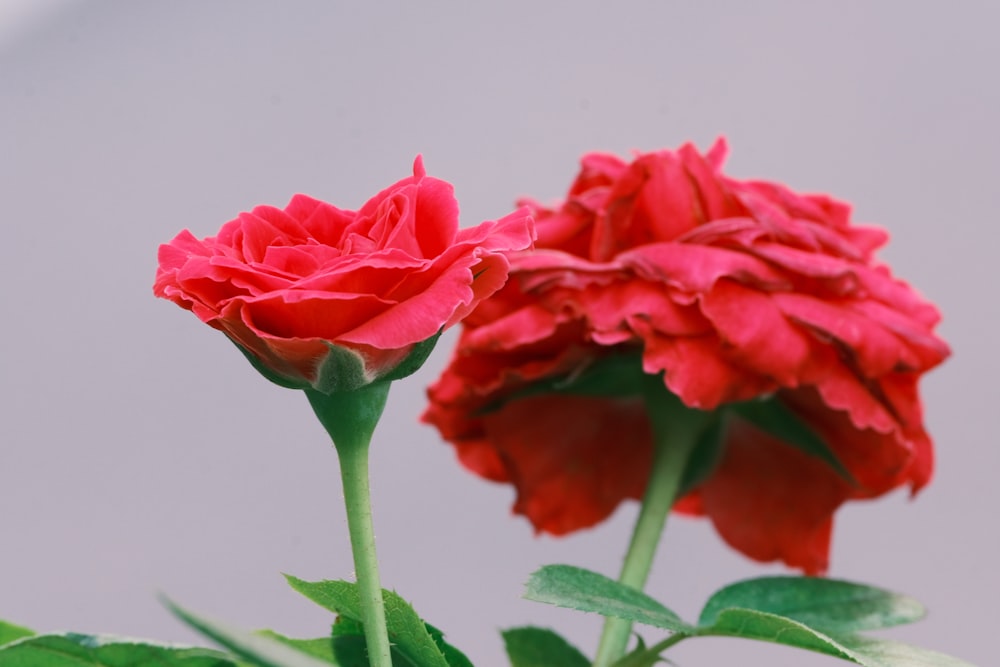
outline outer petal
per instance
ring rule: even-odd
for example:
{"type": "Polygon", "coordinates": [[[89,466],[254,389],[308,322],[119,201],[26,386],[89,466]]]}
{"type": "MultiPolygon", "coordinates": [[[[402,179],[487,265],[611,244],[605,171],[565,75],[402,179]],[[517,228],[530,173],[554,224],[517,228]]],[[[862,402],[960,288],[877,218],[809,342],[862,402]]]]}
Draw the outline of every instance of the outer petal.
{"type": "Polygon", "coordinates": [[[539,396],[513,402],[484,418],[486,435],[499,454],[518,492],[513,511],[528,517],[537,530],[560,535],[596,524],[609,516],[623,499],[640,497],[645,487],[644,472],[649,469],[651,455],[650,436],[643,406],[640,402],[573,396],[539,396]]]}
{"type": "Polygon", "coordinates": [[[849,486],[826,464],[764,434],[745,423],[733,423],[727,439],[725,456],[717,469],[700,489],[702,506],[725,541],[751,558],[761,561],[780,560],[809,574],[821,574],[828,567],[828,555],[833,513],[849,496],[849,486]]]}

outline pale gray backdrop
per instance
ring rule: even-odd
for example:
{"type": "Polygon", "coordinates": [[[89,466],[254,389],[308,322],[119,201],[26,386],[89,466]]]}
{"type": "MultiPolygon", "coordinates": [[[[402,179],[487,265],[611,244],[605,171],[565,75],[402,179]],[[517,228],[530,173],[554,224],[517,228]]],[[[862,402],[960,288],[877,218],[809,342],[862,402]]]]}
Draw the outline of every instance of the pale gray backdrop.
{"type": "MultiPolygon", "coordinates": [[[[281,205],[300,190],[350,208],[408,172],[415,153],[423,153],[430,173],[455,183],[466,225],[506,214],[516,196],[561,197],[583,152],[645,150],[730,137],[732,175],[782,180],[801,190],[826,191],[856,203],[856,219],[887,226],[894,238],[882,256],[945,312],[941,331],[957,354],[924,384],[928,420],[940,456],[935,482],[913,503],[901,492],[838,514],[831,574],[907,591],[931,606],[926,622],[887,634],[993,665],[998,583],[996,385],[998,186],[1000,175],[998,6],[995,2],[542,2],[446,3],[230,2],[80,2],[0,41],[0,616],[43,630],[76,629],[182,641],[194,640],[154,599],[160,590],[193,609],[249,628],[267,626],[295,635],[321,635],[331,617],[285,587],[281,571],[307,578],[347,578],[352,572],[334,454],[302,395],[262,381],[224,337],[151,292],[157,246],[186,226],[201,237],[259,202],[281,205]]],[[[509,517],[512,491],[465,474],[433,430],[416,424],[425,388],[446,361],[453,338],[446,338],[422,372],[395,387],[374,447],[373,486],[384,582],[399,591],[480,665],[503,665],[498,629],[529,622],[557,628],[591,653],[598,619],[519,600],[522,581],[542,563],[567,562],[615,575],[636,506],[623,507],[608,524],[564,539],[535,538],[527,522],[509,517]]],[[[690,618],[712,590],[736,578],[783,571],[754,564],[726,548],[704,521],[673,519],[648,590],[690,618]]],[[[701,640],[679,645],[674,655],[680,665],[834,666],[839,661],[736,640],[701,640]]]]}

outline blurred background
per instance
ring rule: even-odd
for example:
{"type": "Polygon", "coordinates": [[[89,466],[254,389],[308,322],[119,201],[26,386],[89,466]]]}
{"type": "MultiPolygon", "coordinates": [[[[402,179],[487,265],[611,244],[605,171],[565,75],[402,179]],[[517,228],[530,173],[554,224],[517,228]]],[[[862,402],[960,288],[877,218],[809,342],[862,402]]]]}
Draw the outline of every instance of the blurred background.
{"type": "MultiPolygon", "coordinates": [[[[502,216],[522,194],[548,201],[563,196],[583,152],[649,150],[693,141],[703,149],[723,133],[732,144],[728,174],[782,181],[801,191],[825,191],[855,204],[855,220],[886,226],[894,238],[880,256],[944,311],[941,332],[956,354],[923,384],[928,423],[939,456],[936,480],[913,502],[902,491],[874,502],[852,504],[838,514],[830,574],[908,592],[931,607],[926,621],[884,634],[991,665],[996,657],[990,632],[999,590],[996,477],[1000,462],[992,417],[997,398],[997,186],[1000,169],[999,5],[989,0],[955,3],[730,1],[424,3],[224,0],[163,2],[0,0],[0,543],[0,617],[41,630],[77,630],[200,643],[155,601],[160,591],[194,610],[247,628],[268,627],[302,637],[326,632],[331,616],[286,587],[281,571],[312,579],[353,576],[334,451],[302,395],[262,380],[224,337],[151,292],[158,246],[186,227],[201,237],[258,203],[282,205],[299,191],[351,208],[409,172],[414,155],[423,153],[429,173],[455,183],[465,225],[502,216]]],[[[616,576],[637,506],[625,506],[605,525],[562,539],[536,538],[526,520],[510,517],[513,490],[471,477],[431,428],[417,424],[425,389],[447,360],[454,335],[445,338],[421,373],[395,385],[373,451],[373,490],[383,578],[479,665],[505,665],[498,629],[529,623],[552,627],[592,654],[601,619],[520,600],[522,582],[541,564],[564,561],[616,576]]],[[[751,562],[728,549],[705,521],[673,518],[647,590],[690,619],[711,592],[732,580],[784,570],[751,562]]],[[[829,666],[842,662],[769,645],[720,639],[679,644],[672,657],[680,665],[829,666]]]]}

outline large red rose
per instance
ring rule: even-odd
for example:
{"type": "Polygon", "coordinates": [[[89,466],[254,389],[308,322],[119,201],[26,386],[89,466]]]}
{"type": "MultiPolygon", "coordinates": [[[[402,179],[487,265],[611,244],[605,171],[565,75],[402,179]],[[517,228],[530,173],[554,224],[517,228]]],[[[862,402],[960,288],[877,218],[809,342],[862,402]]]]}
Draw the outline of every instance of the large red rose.
{"type": "Polygon", "coordinates": [[[538,232],[537,250],[511,256],[511,282],[467,317],[453,360],[429,393],[432,402],[424,417],[455,445],[462,462],[479,475],[517,487],[516,512],[526,515],[538,530],[561,535],[606,519],[623,499],[641,497],[652,457],[651,432],[643,403],[635,396],[574,396],[557,390],[610,354],[640,353],[645,373],[663,373],[667,387],[689,407],[706,410],[764,396],[778,400],[820,435],[853,478],[853,482],[824,462],[738,418],[727,418],[720,461],[708,478],[680,500],[674,509],[709,516],[726,542],[758,561],[779,560],[813,574],[826,570],[833,513],[846,500],[874,497],[906,484],[915,492],[931,479],[933,447],[923,426],[917,383],[920,376],[948,356],[948,347],[932,333],[939,312],[872,257],[888,236],[881,230],[849,224],[849,206],[825,196],[797,194],[778,184],[730,179],[720,171],[727,146],[720,140],[705,156],[692,146],[640,155],[630,163],[605,154],[588,154],[565,202],[551,209],[531,201],[538,232]]]}
{"type": "Polygon", "coordinates": [[[228,335],[269,378],[287,386],[328,392],[354,389],[398,373],[420,344],[464,317],[484,298],[495,292],[508,278],[508,261],[503,252],[529,248],[533,238],[533,224],[525,208],[496,222],[459,230],[457,204],[451,184],[426,176],[420,157],[414,162],[414,174],[385,189],[354,212],[302,195],[295,195],[285,209],[262,205],[225,224],[217,236],[199,240],[186,230],[160,248],[154,293],[194,312],[204,322],[228,335]]]}

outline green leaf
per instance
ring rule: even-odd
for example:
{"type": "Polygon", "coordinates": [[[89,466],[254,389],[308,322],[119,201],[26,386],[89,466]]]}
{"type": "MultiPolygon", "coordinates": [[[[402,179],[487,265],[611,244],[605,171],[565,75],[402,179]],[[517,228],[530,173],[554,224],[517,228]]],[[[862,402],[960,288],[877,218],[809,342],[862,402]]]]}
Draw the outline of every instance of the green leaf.
{"type": "Polygon", "coordinates": [[[450,667],[473,667],[471,661],[459,650],[444,640],[444,633],[437,628],[425,622],[425,626],[435,642],[445,657],[450,667]]]}
{"type": "Polygon", "coordinates": [[[969,663],[953,657],[901,643],[849,635],[844,637],[827,634],[792,619],[761,611],[729,608],[720,612],[711,626],[699,629],[698,636],[729,636],[766,641],[809,650],[841,658],[865,667],[975,667],[969,663]]]}
{"type": "Polygon", "coordinates": [[[824,461],[846,480],[853,485],[857,485],[856,481],[825,441],[806,423],[776,397],[763,400],[754,400],[730,404],[726,408],[764,432],[808,454],[824,461]]]}
{"type": "Polygon", "coordinates": [[[672,611],[640,591],[617,582],[597,573],[580,568],[566,565],[549,565],[543,567],[532,575],[526,585],[524,598],[562,607],[624,619],[678,632],[692,633],[695,629],[684,622],[672,611]]]}
{"type": "Polygon", "coordinates": [[[854,636],[840,641],[853,652],[867,661],[860,664],[882,667],[976,667],[969,662],[934,651],[894,641],[854,636]]]}
{"type": "MultiPolygon", "coordinates": [[[[397,651],[413,664],[422,667],[449,667],[448,661],[423,622],[409,604],[393,591],[383,590],[386,613],[386,622],[390,640],[397,651]]],[[[286,574],[288,581],[292,588],[323,607],[356,622],[361,623],[361,605],[357,585],[346,581],[329,581],[307,582],[286,574]]]]}
{"type": "Polygon", "coordinates": [[[0,647],[0,667],[234,667],[236,663],[223,653],[210,649],[172,646],[123,638],[68,633],[64,634],[48,634],[25,637],[0,647]]]}
{"type": "Polygon", "coordinates": [[[173,614],[199,632],[253,664],[262,667],[329,667],[330,663],[303,652],[283,642],[198,616],[180,607],[164,598],[163,602],[173,614]]]}
{"type": "Polygon", "coordinates": [[[864,665],[868,664],[854,659],[851,651],[831,637],[794,620],[770,613],[755,610],[730,608],[720,611],[714,618],[712,624],[699,629],[698,634],[702,636],[730,636],[772,642],[805,649],[850,660],[864,665]]]}
{"type": "Polygon", "coordinates": [[[22,638],[32,636],[36,634],[34,631],[5,621],[0,620],[0,646],[22,638]]]}
{"type": "Polygon", "coordinates": [[[521,627],[503,631],[502,635],[511,667],[589,667],[590,661],[582,653],[553,631],[535,627],[521,627]]]}
{"type": "Polygon", "coordinates": [[[920,620],[925,614],[925,608],[913,598],[870,586],[844,581],[810,577],[764,577],[738,582],[714,593],[706,604],[699,619],[699,625],[712,626],[720,612],[728,608],[743,608],[767,612],[792,619],[814,628],[838,634],[851,634],[861,631],[881,629],[920,620]]]}
{"type": "MultiPolygon", "coordinates": [[[[339,615],[333,629],[331,646],[339,667],[368,667],[367,651],[362,623],[339,615]]],[[[432,626],[424,624],[452,667],[473,667],[466,656],[443,640],[443,634],[432,626]]],[[[395,646],[390,646],[391,662],[398,667],[419,667],[405,655],[400,653],[395,646]]]]}
{"type": "Polygon", "coordinates": [[[332,644],[330,637],[323,637],[311,639],[290,638],[271,630],[260,630],[253,633],[258,635],[281,643],[289,646],[299,651],[320,659],[332,664],[338,664],[334,657],[332,644]]]}
{"type": "MultiPolygon", "coordinates": [[[[342,667],[369,667],[366,642],[362,624],[358,622],[340,615],[333,626],[331,642],[331,646],[338,664],[342,667]]],[[[390,647],[391,662],[398,667],[413,667],[413,663],[398,654],[394,649],[390,647]]]]}

